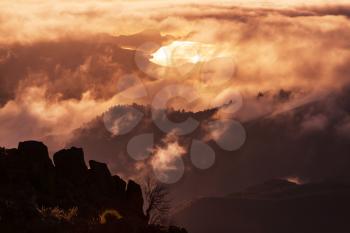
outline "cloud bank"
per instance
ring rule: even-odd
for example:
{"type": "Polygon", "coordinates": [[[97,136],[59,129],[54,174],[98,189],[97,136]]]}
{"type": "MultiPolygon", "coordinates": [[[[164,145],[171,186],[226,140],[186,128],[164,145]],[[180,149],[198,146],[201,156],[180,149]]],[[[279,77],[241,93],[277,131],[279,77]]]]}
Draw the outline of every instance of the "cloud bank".
{"type": "MultiPolygon", "coordinates": [[[[208,1],[199,4],[182,2],[175,4],[154,1],[145,7],[144,2],[138,1],[131,2],[87,1],[83,3],[63,1],[51,5],[44,1],[8,2],[1,2],[0,15],[0,121],[1,128],[0,139],[4,146],[15,146],[17,141],[31,138],[43,140],[55,147],[63,144],[71,137],[71,131],[90,121],[113,105],[134,102],[150,104],[158,91],[170,84],[184,84],[195,88],[200,98],[190,103],[178,100],[173,102],[174,106],[191,110],[199,110],[229,101],[232,96],[224,93],[239,92],[243,99],[243,119],[249,119],[269,113],[297,107],[311,100],[323,98],[330,93],[335,93],[348,84],[350,54],[349,50],[350,26],[350,6],[336,2],[315,1],[308,5],[268,2],[270,4],[218,4],[208,1]],[[151,54],[162,46],[171,44],[175,40],[208,44],[231,55],[226,57],[183,66],[166,68],[150,62],[151,54]],[[141,98],[124,98],[118,88],[118,82],[130,74],[134,75],[142,82],[134,91],[143,90],[148,95],[141,98]],[[283,105],[274,94],[283,89],[292,93],[283,105]],[[256,101],[259,92],[263,98],[256,101]],[[154,46],[144,46],[151,41],[154,46]]],[[[321,116],[304,122],[307,130],[322,128],[326,122],[321,116]]]]}

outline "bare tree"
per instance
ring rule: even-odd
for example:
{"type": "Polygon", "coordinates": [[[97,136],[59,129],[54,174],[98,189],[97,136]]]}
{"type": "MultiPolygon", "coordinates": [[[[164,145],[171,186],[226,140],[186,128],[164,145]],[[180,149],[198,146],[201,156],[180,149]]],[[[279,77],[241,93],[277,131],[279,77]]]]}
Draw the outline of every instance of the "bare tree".
{"type": "Polygon", "coordinates": [[[170,207],[169,192],[166,186],[160,183],[149,177],[146,177],[144,184],[144,188],[145,206],[146,204],[145,212],[147,219],[150,224],[162,224],[166,221],[170,211],[170,207]]]}

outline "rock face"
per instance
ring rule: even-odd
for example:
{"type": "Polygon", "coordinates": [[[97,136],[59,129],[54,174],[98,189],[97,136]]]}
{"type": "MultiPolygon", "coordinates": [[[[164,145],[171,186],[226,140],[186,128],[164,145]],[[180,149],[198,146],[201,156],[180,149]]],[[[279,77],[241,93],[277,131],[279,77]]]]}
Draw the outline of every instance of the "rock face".
{"type": "Polygon", "coordinates": [[[119,199],[122,199],[122,195],[117,195],[117,189],[119,188],[115,182],[106,164],[94,161],[89,161],[90,168],[89,173],[89,183],[91,192],[95,192],[95,190],[97,190],[107,196],[119,196],[119,199]]]}
{"type": "Polygon", "coordinates": [[[126,193],[127,201],[128,202],[130,207],[134,210],[140,215],[143,215],[143,209],[142,211],[143,205],[143,200],[141,186],[134,182],[135,181],[130,180],[127,185],[126,193]]]}
{"type": "Polygon", "coordinates": [[[28,167],[28,175],[32,184],[33,184],[34,188],[46,194],[50,194],[54,192],[54,167],[48,153],[48,149],[43,143],[34,141],[23,142],[19,143],[18,149],[19,153],[24,159],[28,167]]]}
{"type": "Polygon", "coordinates": [[[11,200],[15,201],[19,199],[27,202],[31,202],[38,206],[49,206],[53,207],[58,206],[65,208],[78,207],[81,214],[88,216],[93,215],[104,209],[108,208],[117,209],[122,215],[133,216],[133,218],[139,218],[141,222],[144,221],[143,210],[143,200],[141,187],[133,181],[129,181],[126,189],[126,182],[117,176],[112,176],[106,164],[95,161],[89,161],[90,170],[86,165],[84,159],[84,153],[82,149],[73,147],[69,149],[63,149],[53,155],[54,165],[49,156],[47,147],[43,143],[35,141],[27,141],[19,143],[18,149],[7,149],[1,148],[0,153],[0,181],[2,186],[7,188],[0,191],[0,199],[6,199],[11,196],[11,200]]]}
{"type": "Polygon", "coordinates": [[[84,182],[86,178],[88,169],[85,163],[83,149],[79,148],[72,147],[71,149],[65,149],[61,150],[54,154],[54,157],[53,157],[56,169],[57,178],[63,180],[63,181],[68,180],[74,184],[74,185],[78,185],[84,182]]]}
{"type": "Polygon", "coordinates": [[[126,188],[126,182],[118,176],[116,175],[114,175],[113,178],[113,182],[115,183],[116,191],[117,195],[123,196],[125,194],[126,188]]]}
{"type": "Polygon", "coordinates": [[[0,233],[27,233],[31,232],[42,233],[52,232],[57,233],[83,233],[112,233],[116,232],[121,233],[187,233],[184,229],[173,227],[166,228],[147,224],[147,220],[143,213],[143,200],[141,186],[130,180],[128,184],[117,175],[112,176],[106,164],[95,161],[89,161],[90,169],[86,165],[84,159],[84,153],[82,149],[73,147],[69,149],[61,150],[54,154],[54,165],[50,159],[47,148],[43,143],[34,141],[20,142],[17,149],[10,149],[0,148],[0,233]],[[102,223],[102,216],[106,220],[102,223]]]}

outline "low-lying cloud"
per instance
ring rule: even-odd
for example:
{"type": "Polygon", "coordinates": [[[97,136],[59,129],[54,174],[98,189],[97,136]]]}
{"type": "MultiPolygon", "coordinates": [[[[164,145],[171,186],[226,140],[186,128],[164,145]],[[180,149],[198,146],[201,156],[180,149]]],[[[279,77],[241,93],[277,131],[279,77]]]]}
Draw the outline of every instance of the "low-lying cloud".
{"type": "MultiPolygon", "coordinates": [[[[267,7],[214,4],[210,2],[199,4],[175,4],[170,10],[168,3],[154,3],[142,10],[143,3],[137,1],[133,3],[101,1],[89,1],[85,4],[64,2],[56,4],[56,8],[43,2],[37,6],[31,3],[2,3],[0,22],[0,122],[2,129],[0,139],[4,146],[15,146],[17,141],[34,138],[50,142],[56,147],[65,143],[70,137],[71,131],[90,121],[113,105],[136,101],[143,104],[151,104],[158,91],[171,84],[180,84],[195,88],[200,98],[190,103],[176,100],[174,106],[191,110],[202,110],[232,100],[231,92],[240,93],[243,103],[242,119],[249,119],[269,113],[282,111],[303,105],[310,99],[324,98],[329,93],[336,92],[348,83],[350,53],[349,49],[350,25],[348,5],[326,5],[318,1],[312,6],[267,7]],[[197,64],[192,67],[164,68],[150,62],[151,54],[161,46],[170,44],[174,40],[209,44],[231,55],[222,60],[216,59],[197,64]],[[146,89],[147,96],[135,99],[119,95],[118,82],[129,74],[135,75],[140,81],[137,88],[146,89]],[[282,89],[294,93],[283,105],[272,94],[282,89]],[[151,42],[158,45],[144,50],[143,43],[151,42]],[[230,72],[231,63],[224,59],[231,59],[234,63],[234,72],[230,72]]],[[[323,126],[324,120],[311,118],[305,121],[306,130],[323,126]]]]}

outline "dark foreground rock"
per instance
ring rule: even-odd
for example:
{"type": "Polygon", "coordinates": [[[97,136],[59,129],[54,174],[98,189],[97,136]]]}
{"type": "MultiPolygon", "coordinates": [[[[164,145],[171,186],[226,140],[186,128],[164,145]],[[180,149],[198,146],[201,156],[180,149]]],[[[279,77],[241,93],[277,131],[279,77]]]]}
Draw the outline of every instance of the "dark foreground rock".
{"type": "Polygon", "coordinates": [[[116,175],[112,176],[106,164],[95,161],[89,161],[90,169],[86,165],[84,159],[84,153],[82,149],[74,147],[62,150],[54,154],[54,165],[50,158],[47,147],[42,143],[34,141],[19,142],[18,149],[10,149],[0,148],[0,232],[5,233],[47,232],[54,233],[69,232],[76,233],[80,232],[89,233],[101,232],[106,233],[110,232],[129,233],[133,232],[138,233],[158,232],[183,233],[187,231],[174,227],[149,226],[147,220],[143,213],[143,200],[141,186],[132,180],[126,182],[116,175]]]}

